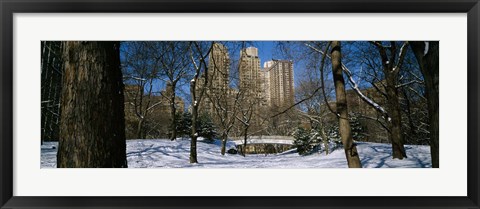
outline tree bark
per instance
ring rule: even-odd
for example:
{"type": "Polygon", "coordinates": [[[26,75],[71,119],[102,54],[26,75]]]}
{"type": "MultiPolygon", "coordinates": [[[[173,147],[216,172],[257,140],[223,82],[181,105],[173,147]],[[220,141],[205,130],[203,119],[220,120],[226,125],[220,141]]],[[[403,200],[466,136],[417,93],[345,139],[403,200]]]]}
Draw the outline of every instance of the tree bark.
{"type": "Polygon", "coordinates": [[[248,136],[248,132],[249,126],[245,126],[244,131],[244,143],[242,155],[245,157],[246,157],[246,149],[248,136]]]}
{"type": "Polygon", "coordinates": [[[62,168],[127,168],[124,116],[124,101],[122,75],[120,68],[119,42],[64,42],[63,53],[65,70],[63,79],[64,85],[62,91],[60,137],[57,158],[57,167],[62,168]]]}
{"type": "Polygon", "coordinates": [[[196,99],[196,77],[192,83],[191,81],[190,87],[192,100],[194,104],[192,106],[192,116],[191,137],[190,158],[190,163],[198,163],[197,158],[197,139],[198,135],[197,132],[197,128],[198,106],[199,102],[196,99]]]}
{"type": "Polygon", "coordinates": [[[143,133],[143,123],[144,119],[143,118],[139,118],[137,125],[137,132],[136,130],[137,139],[143,139],[144,137],[142,133],[143,133]]]}
{"type": "Polygon", "coordinates": [[[176,95],[175,92],[176,84],[174,83],[172,83],[172,92],[173,90],[170,101],[171,111],[171,129],[172,133],[170,139],[172,141],[174,141],[177,137],[177,132],[176,128],[177,124],[176,124],[177,122],[175,118],[176,114],[175,99],[176,95]]]}
{"type": "Polygon", "coordinates": [[[224,155],[225,155],[226,149],[226,145],[228,137],[228,135],[225,131],[222,135],[222,141],[221,154],[224,155]]]}
{"type": "Polygon", "coordinates": [[[413,50],[418,62],[425,81],[425,86],[429,117],[429,129],[430,133],[429,142],[431,150],[432,166],[434,168],[439,168],[439,41],[429,41],[427,46],[425,42],[412,41],[414,42],[410,42],[412,50],[413,50]]]}
{"type": "Polygon", "coordinates": [[[324,144],[325,150],[325,154],[328,155],[329,153],[329,149],[328,138],[325,132],[324,126],[322,124],[320,128],[320,132],[322,139],[322,140],[324,144]]]}
{"type": "Polygon", "coordinates": [[[332,59],[332,71],[335,88],[336,98],[336,105],[339,123],[339,130],[344,148],[349,168],[360,168],[362,167],[356,147],[353,142],[351,130],[350,123],[348,119],[348,113],[346,96],[345,85],[342,68],[341,61],[341,45],[339,41],[333,41],[332,44],[331,61],[332,59]]]}
{"type": "Polygon", "coordinates": [[[390,73],[389,70],[385,70],[386,82],[386,86],[387,100],[386,104],[390,119],[388,117],[389,122],[388,124],[390,132],[389,131],[390,138],[392,145],[392,155],[393,159],[402,159],[407,157],[404,147],[404,139],[402,129],[401,114],[398,91],[396,87],[397,75],[399,74],[394,73],[390,73]]]}
{"type": "Polygon", "coordinates": [[[406,41],[402,46],[397,60],[396,41],[390,41],[390,56],[381,42],[375,42],[373,43],[377,48],[381,58],[383,70],[385,78],[385,87],[387,99],[386,104],[388,115],[384,116],[389,130],[389,138],[392,144],[392,155],[393,159],[402,159],[407,157],[404,147],[404,138],[402,130],[402,122],[401,113],[398,90],[397,87],[398,76],[401,69],[406,52],[405,46],[409,44],[406,41]]]}

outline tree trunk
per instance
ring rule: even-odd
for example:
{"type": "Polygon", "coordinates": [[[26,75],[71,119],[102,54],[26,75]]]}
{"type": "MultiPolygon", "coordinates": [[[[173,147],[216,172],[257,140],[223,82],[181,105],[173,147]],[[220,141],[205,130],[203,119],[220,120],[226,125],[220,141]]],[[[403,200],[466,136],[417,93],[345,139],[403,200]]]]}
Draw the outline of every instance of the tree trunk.
{"type": "Polygon", "coordinates": [[[323,124],[320,129],[320,133],[322,137],[322,140],[324,144],[326,156],[327,155],[329,154],[329,149],[328,138],[325,132],[323,124]]]}
{"type": "Polygon", "coordinates": [[[222,135],[222,141],[221,154],[224,155],[225,155],[226,147],[226,146],[228,135],[225,131],[222,135]]]}
{"type": "Polygon", "coordinates": [[[198,163],[197,158],[197,139],[198,135],[197,132],[197,128],[198,106],[198,102],[196,99],[196,79],[194,79],[194,82],[191,82],[190,88],[192,100],[194,104],[192,106],[192,118],[191,133],[191,137],[190,158],[190,163],[198,163]]]}
{"type": "MultiPolygon", "coordinates": [[[[172,142],[173,141],[177,138],[176,122],[177,122],[175,118],[176,114],[175,100],[176,94],[174,93],[172,93],[171,100],[171,119],[172,117],[171,125],[171,129],[172,133],[170,138],[172,142]]],[[[172,84],[172,88],[174,92],[175,90],[175,88],[172,84]]]]}
{"type": "Polygon", "coordinates": [[[385,73],[386,78],[386,82],[387,104],[387,109],[389,113],[388,124],[390,130],[389,134],[392,145],[392,155],[393,159],[402,159],[407,157],[404,147],[404,139],[402,131],[401,113],[397,87],[396,86],[397,74],[393,73],[385,73]]]}
{"type": "Polygon", "coordinates": [[[248,130],[249,126],[245,126],[244,131],[244,143],[242,155],[245,157],[246,157],[246,150],[247,144],[248,134],[248,130]]]}
{"type": "Polygon", "coordinates": [[[124,100],[122,74],[120,69],[119,42],[65,42],[63,50],[64,62],[64,87],[62,91],[60,137],[57,158],[57,167],[62,168],[127,168],[124,116],[124,100]]]}
{"type": "Polygon", "coordinates": [[[137,132],[136,130],[137,134],[136,132],[137,139],[142,139],[144,138],[142,133],[143,133],[142,129],[143,130],[142,126],[143,128],[143,123],[144,119],[143,118],[139,118],[139,120],[137,124],[137,132]]]}
{"type": "Polygon", "coordinates": [[[377,47],[382,61],[383,71],[385,78],[385,88],[387,99],[386,104],[386,108],[389,114],[383,114],[389,130],[389,139],[392,144],[392,155],[393,159],[402,159],[407,157],[404,147],[404,138],[402,130],[402,122],[400,105],[398,91],[397,86],[398,76],[401,69],[406,52],[406,48],[404,48],[409,42],[405,42],[402,46],[400,50],[400,54],[398,57],[398,61],[396,64],[397,56],[396,43],[393,41],[391,41],[389,49],[390,49],[390,55],[388,55],[385,47],[380,43],[375,43],[376,47],[377,47]]]}
{"type": "Polygon", "coordinates": [[[421,69],[425,82],[425,86],[429,117],[429,138],[429,142],[431,150],[432,166],[434,168],[439,168],[439,41],[428,41],[428,49],[425,42],[420,42],[414,41],[410,43],[421,69]]]}
{"type": "Polygon", "coordinates": [[[341,45],[339,41],[333,41],[332,44],[331,61],[332,59],[332,71],[335,88],[336,96],[336,105],[339,123],[339,130],[344,148],[349,168],[360,168],[362,167],[356,147],[353,142],[351,130],[350,125],[348,118],[348,114],[347,103],[346,98],[345,85],[341,63],[341,45]]]}

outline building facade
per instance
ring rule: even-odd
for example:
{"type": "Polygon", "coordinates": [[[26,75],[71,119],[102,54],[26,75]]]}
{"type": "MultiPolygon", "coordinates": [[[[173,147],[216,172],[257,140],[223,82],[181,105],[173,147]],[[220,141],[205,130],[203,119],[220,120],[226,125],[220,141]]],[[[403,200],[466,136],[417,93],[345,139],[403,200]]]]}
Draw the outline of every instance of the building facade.
{"type": "Polygon", "coordinates": [[[241,50],[240,57],[239,75],[240,79],[240,90],[242,91],[251,98],[262,98],[263,94],[262,83],[263,83],[262,74],[260,66],[260,60],[258,54],[258,49],[254,47],[249,47],[241,50]]]}
{"type": "Polygon", "coordinates": [[[229,54],[227,48],[223,45],[219,43],[214,43],[212,50],[209,55],[209,61],[208,65],[209,73],[209,81],[212,82],[209,88],[211,90],[223,90],[228,89],[229,85],[230,61],[229,54]]]}
{"type": "MultiPolygon", "coordinates": [[[[202,100],[202,104],[200,106],[200,112],[205,113],[213,114],[215,110],[214,103],[219,103],[215,99],[222,98],[227,98],[230,93],[230,88],[229,86],[230,82],[229,78],[230,74],[230,59],[229,55],[228,50],[225,46],[220,43],[214,43],[211,51],[209,55],[208,66],[208,81],[204,96],[202,100]]],[[[199,86],[202,86],[204,83],[204,77],[199,78],[199,86]]],[[[197,88],[198,91],[201,91],[201,88],[197,88]]]]}
{"type": "Polygon", "coordinates": [[[290,106],[294,104],[294,84],[293,65],[293,61],[283,60],[272,60],[264,63],[265,85],[265,92],[267,100],[269,105],[273,107],[285,107],[290,106]]]}

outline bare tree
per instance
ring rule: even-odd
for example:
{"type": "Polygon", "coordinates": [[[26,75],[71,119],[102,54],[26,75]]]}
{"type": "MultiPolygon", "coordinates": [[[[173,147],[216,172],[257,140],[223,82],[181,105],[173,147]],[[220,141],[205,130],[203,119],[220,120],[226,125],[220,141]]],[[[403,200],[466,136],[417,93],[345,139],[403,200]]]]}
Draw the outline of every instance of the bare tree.
{"type": "Polygon", "coordinates": [[[439,41],[429,41],[427,42],[411,42],[411,46],[413,50],[416,57],[424,78],[426,87],[426,94],[428,107],[429,119],[429,127],[430,133],[429,142],[431,150],[432,167],[437,168],[439,167],[439,41]]]}
{"type": "Polygon", "coordinates": [[[245,89],[241,89],[239,93],[240,95],[239,114],[235,115],[236,119],[240,122],[241,122],[243,129],[242,134],[243,132],[244,143],[243,147],[242,154],[245,158],[246,154],[246,150],[248,137],[249,133],[248,131],[252,124],[252,117],[254,114],[255,109],[254,107],[258,104],[258,100],[255,99],[250,96],[252,95],[247,94],[245,89]]]}
{"type": "Polygon", "coordinates": [[[239,105],[238,103],[240,99],[240,92],[232,89],[222,89],[217,91],[208,92],[207,96],[213,107],[213,112],[216,119],[216,123],[219,125],[222,139],[221,154],[224,155],[226,150],[226,145],[228,138],[228,136],[234,125],[236,120],[236,117],[239,105]]]}
{"type": "Polygon", "coordinates": [[[176,123],[175,116],[177,112],[176,102],[177,92],[176,94],[177,88],[183,79],[187,77],[189,72],[189,68],[191,65],[188,54],[189,49],[191,44],[190,42],[176,41],[167,41],[163,42],[152,42],[150,46],[155,54],[155,58],[160,64],[160,69],[159,78],[167,83],[166,91],[162,95],[168,102],[170,109],[170,131],[171,133],[170,138],[173,142],[177,137],[176,123]]]}
{"type": "MultiPolygon", "coordinates": [[[[363,101],[380,113],[387,124],[386,128],[387,128],[389,134],[389,138],[392,144],[393,158],[403,159],[406,155],[404,147],[404,143],[402,131],[401,115],[399,103],[399,97],[397,87],[398,75],[403,63],[407,49],[408,42],[404,42],[398,53],[396,46],[396,42],[390,42],[391,46],[384,46],[379,42],[370,42],[376,46],[382,60],[382,71],[385,75],[385,85],[387,100],[386,109],[365,95],[360,89],[357,83],[353,77],[352,71],[347,68],[344,63],[340,63],[342,69],[350,82],[352,88],[363,101]],[[387,54],[387,47],[389,51],[387,54]]],[[[308,44],[306,45],[319,53],[323,53],[322,51],[308,44]]]]}
{"type": "Polygon", "coordinates": [[[120,68],[119,42],[91,42],[69,41],[63,43],[64,75],[63,79],[64,83],[62,89],[60,137],[57,158],[57,168],[93,168],[97,167],[110,168],[127,168],[124,117],[124,104],[122,74],[120,68]]]}
{"type": "Polygon", "coordinates": [[[146,138],[145,133],[146,131],[144,127],[145,123],[149,118],[149,114],[159,105],[159,101],[156,101],[154,97],[154,86],[156,83],[159,72],[160,65],[159,60],[155,58],[157,51],[151,49],[152,42],[124,42],[124,46],[122,48],[123,53],[122,68],[124,75],[124,81],[126,84],[125,92],[127,100],[125,101],[127,105],[127,119],[131,111],[136,117],[136,123],[137,123],[134,137],[141,139],[146,138]]]}
{"type": "Polygon", "coordinates": [[[190,91],[192,103],[192,125],[191,136],[190,159],[190,163],[198,163],[197,156],[197,140],[198,136],[197,127],[198,112],[204,94],[209,82],[208,69],[207,61],[206,60],[208,55],[212,49],[214,43],[202,42],[192,42],[189,52],[190,52],[190,58],[194,68],[195,72],[194,76],[190,82],[190,91]],[[202,82],[198,82],[201,77],[203,77],[202,82]]]}
{"type": "Polygon", "coordinates": [[[346,97],[345,88],[345,84],[343,76],[342,64],[341,59],[341,45],[339,41],[333,41],[331,54],[333,78],[335,86],[336,98],[336,110],[338,115],[339,125],[339,130],[344,148],[349,168],[360,168],[362,167],[356,147],[352,139],[352,135],[350,125],[348,118],[348,113],[346,97]]]}
{"type": "Polygon", "coordinates": [[[400,52],[397,51],[397,42],[391,41],[389,46],[384,46],[382,42],[372,42],[377,48],[382,60],[382,65],[386,83],[385,87],[387,99],[386,105],[389,115],[388,119],[389,131],[389,137],[392,143],[392,154],[393,158],[403,159],[407,157],[404,146],[404,141],[402,129],[401,111],[400,107],[398,90],[397,85],[398,78],[407,50],[408,42],[404,42],[400,49],[400,52]],[[388,48],[390,52],[387,53],[388,48]]]}
{"type": "Polygon", "coordinates": [[[236,120],[235,116],[237,115],[238,108],[238,104],[240,95],[238,92],[228,91],[229,90],[222,92],[218,92],[212,95],[208,95],[213,104],[214,114],[217,118],[216,122],[220,127],[222,135],[222,140],[221,155],[225,155],[226,146],[227,144],[228,136],[234,125],[236,120]]]}
{"type": "Polygon", "coordinates": [[[329,138],[326,133],[327,125],[331,123],[334,118],[328,116],[337,116],[337,113],[332,108],[329,103],[331,93],[335,90],[332,85],[328,85],[324,78],[324,70],[326,58],[331,42],[328,42],[324,48],[321,58],[315,54],[312,54],[308,60],[312,66],[310,66],[311,70],[305,76],[296,91],[296,93],[299,97],[299,99],[307,98],[311,98],[305,101],[299,106],[305,110],[300,112],[300,115],[307,118],[311,121],[312,127],[318,131],[322,139],[324,146],[326,155],[329,155],[329,138]],[[320,93],[317,88],[322,88],[320,93]]]}

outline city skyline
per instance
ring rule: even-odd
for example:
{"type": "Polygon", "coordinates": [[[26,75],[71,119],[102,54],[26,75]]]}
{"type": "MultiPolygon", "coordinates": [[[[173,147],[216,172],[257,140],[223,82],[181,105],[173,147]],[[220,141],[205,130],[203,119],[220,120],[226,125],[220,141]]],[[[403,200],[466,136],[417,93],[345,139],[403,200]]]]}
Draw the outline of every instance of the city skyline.
{"type": "MultiPolygon", "coordinates": [[[[264,78],[259,78],[265,76],[266,63],[272,63],[278,61],[290,61],[295,67],[292,69],[293,77],[292,89],[296,88],[296,79],[302,76],[294,74],[302,72],[294,62],[290,59],[279,59],[285,56],[275,56],[274,47],[274,41],[254,41],[244,48],[234,51],[221,43],[223,42],[216,42],[213,47],[211,52],[208,57],[209,62],[208,66],[211,73],[209,76],[212,83],[210,88],[225,88],[225,84],[232,90],[238,90],[243,84],[234,85],[235,80],[238,80],[241,84],[241,75],[235,78],[231,71],[236,70],[241,71],[240,63],[235,64],[235,62],[241,62],[242,56],[242,51],[246,50],[245,53],[250,55],[254,54],[257,63],[254,65],[257,65],[255,69],[256,73],[255,78],[260,79],[266,79],[264,78]],[[210,62],[212,54],[216,54],[215,56],[217,60],[215,65],[210,62]],[[222,69],[219,71],[226,71],[219,73],[213,69],[222,69]],[[220,55],[220,51],[227,54],[226,56],[220,55]],[[230,55],[237,56],[232,58],[230,55]],[[278,59],[274,57],[279,57],[278,59]]],[[[189,95],[189,85],[184,85],[177,89],[177,93],[184,103],[185,110],[187,111],[191,103],[189,95]]],[[[155,92],[159,94],[167,88],[168,83],[160,81],[156,81],[160,82],[153,86],[155,92]]],[[[261,96],[269,101],[270,95],[265,93],[265,85],[263,84],[255,84],[257,91],[260,91],[264,94],[261,96]]],[[[210,109],[212,108],[208,101],[204,101],[204,105],[209,106],[205,109],[210,109]]],[[[292,92],[292,100],[294,100],[294,92],[292,92]]],[[[252,80],[251,76],[248,80],[252,80]]],[[[304,65],[302,69],[306,68],[304,65]]],[[[292,104],[295,102],[288,102],[292,104]]],[[[266,100],[265,103],[269,103],[266,100]]]]}
{"type": "MultiPolygon", "coordinates": [[[[257,48],[260,67],[263,68],[264,64],[269,61],[276,60],[291,60],[281,53],[280,54],[276,48],[276,41],[251,41],[246,43],[245,48],[253,47],[257,48]]],[[[297,79],[301,78],[301,75],[305,72],[306,67],[302,60],[298,60],[300,61],[295,62],[294,77],[294,87],[299,84],[297,79]]],[[[227,47],[227,50],[230,56],[230,60],[231,62],[230,66],[230,70],[237,70],[238,66],[238,61],[240,58],[240,50],[231,51],[233,50],[227,47]]],[[[166,88],[167,83],[162,81],[157,81],[153,87],[153,92],[160,92],[166,88]]],[[[186,96],[184,99],[188,100],[189,88],[187,84],[178,89],[180,94],[186,96]]],[[[215,43],[225,44],[228,45],[235,42],[241,42],[239,41],[223,41],[215,43]]],[[[230,81],[228,85],[232,86],[232,80],[238,78],[232,78],[230,75],[230,81]]],[[[190,101],[186,101],[186,106],[190,105],[190,101]]],[[[122,50],[121,51],[121,57],[123,57],[122,50]]]]}

